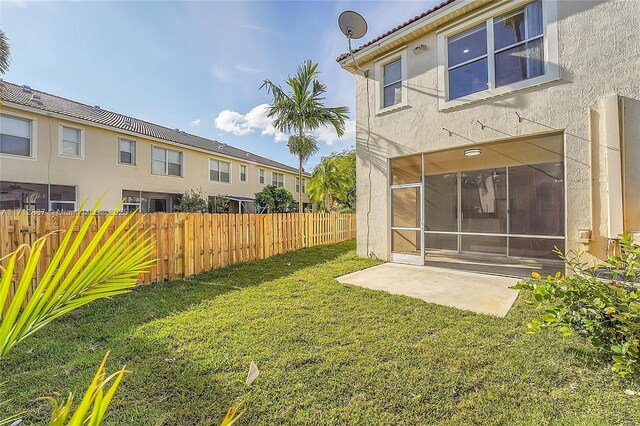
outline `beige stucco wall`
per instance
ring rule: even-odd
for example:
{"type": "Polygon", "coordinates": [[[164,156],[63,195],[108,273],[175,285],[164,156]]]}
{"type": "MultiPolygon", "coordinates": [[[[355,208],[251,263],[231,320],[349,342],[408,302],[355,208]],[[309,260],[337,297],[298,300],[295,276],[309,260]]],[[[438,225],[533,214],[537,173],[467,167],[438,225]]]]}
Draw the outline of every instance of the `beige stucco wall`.
{"type": "MultiPolygon", "coordinates": [[[[599,180],[599,171],[592,168],[592,147],[602,144],[600,133],[590,126],[592,111],[604,97],[614,94],[633,100],[640,98],[640,1],[558,1],[558,48],[560,80],[511,94],[473,103],[457,109],[442,111],[438,110],[438,99],[444,95],[443,88],[438,85],[437,37],[434,31],[407,44],[407,85],[408,107],[383,114],[375,114],[375,72],[373,62],[359,64],[373,76],[368,81],[361,75],[356,76],[358,205],[358,254],[364,256],[372,254],[383,259],[389,258],[387,159],[391,157],[435,150],[481,142],[503,139],[509,135],[524,135],[553,130],[563,130],[566,156],[567,249],[586,248],[600,258],[604,255],[601,238],[596,236],[595,244],[583,245],[578,242],[577,229],[592,229],[594,233],[602,233],[601,221],[608,218],[593,218],[592,182],[599,180]],[[368,83],[371,109],[371,127],[368,141],[366,92],[368,83]],[[425,44],[426,49],[413,53],[412,48],[425,44]],[[519,123],[516,112],[526,119],[519,123]],[[457,134],[449,135],[443,127],[457,134]],[[483,131],[478,120],[487,126],[483,131]]],[[[624,143],[634,146],[626,152],[639,153],[640,133],[637,123],[640,119],[628,110],[622,117],[637,124],[625,123],[624,143]]],[[[632,181],[626,185],[627,192],[625,202],[629,205],[640,203],[637,185],[632,181]]],[[[630,154],[625,159],[627,172],[640,169],[640,157],[630,154]]],[[[639,225],[627,223],[627,231],[639,225]]]]}
{"type": "MultiPolygon", "coordinates": [[[[5,104],[1,108],[2,112],[33,119],[36,123],[36,159],[0,155],[0,180],[31,183],[69,185],[77,187],[77,202],[88,201],[90,207],[102,193],[106,193],[101,209],[112,209],[120,202],[122,189],[183,194],[187,190],[201,188],[206,196],[221,195],[252,197],[264,187],[259,181],[258,169],[266,169],[266,184],[271,184],[272,172],[285,173],[285,186],[297,200],[298,194],[294,192],[296,174],[249,162],[218,156],[212,153],[191,149],[183,145],[166,143],[98,127],[11,107],[5,104]],[[183,177],[156,175],[151,173],[151,145],[169,148],[183,152],[183,177]],[[83,159],[58,156],[58,143],[60,124],[84,129],[85,151],[83,159]],[[209,157],[231,162],[231,184],[209,182],[209,157]],[[136,140],[136,166],[118,164],[118,137],[136,140]],[[248,165],[248,177],[246,182],[240,182],[240,164],[248,165]]],[[[308,203],[308,197],[304,194],[303,201],[308,203]]]]}

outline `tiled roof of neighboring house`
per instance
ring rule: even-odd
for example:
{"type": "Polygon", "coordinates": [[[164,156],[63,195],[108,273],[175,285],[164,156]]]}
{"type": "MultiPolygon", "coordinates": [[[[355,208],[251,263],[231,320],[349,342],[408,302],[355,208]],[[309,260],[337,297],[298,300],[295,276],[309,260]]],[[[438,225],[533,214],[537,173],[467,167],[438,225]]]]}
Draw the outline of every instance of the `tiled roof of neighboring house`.
{"type": "MultiPolygon", "coordinates": [[[[391,29],[379,36],[375,38],[353,50],[354,54],[363,49],[378,42],[417,21],[452,3],[457,0],[446,0],[441,3],[426,11],[421,14],[417,15],[401,24],[391,29]]],[[[336,61],[339,62],[349,57],[349,52],[344,53],[337,57],[336,61]]]]}
{"type": "Polygon", "coordinates": [[[234,147],[220,142],[162,126],[145,121],[81,103],[40,91],[4,81],[2,85],[2,97],[4,101],[26,106],[44,111],[51,112],[123,130],[136,133],[142,136],[147,136],[236,158],[250,163],[252,162],[266,166],[297,173],[298,169],[234,147]],[[40,99],[35,99],[34,94],[39,95],[40,99]]]}

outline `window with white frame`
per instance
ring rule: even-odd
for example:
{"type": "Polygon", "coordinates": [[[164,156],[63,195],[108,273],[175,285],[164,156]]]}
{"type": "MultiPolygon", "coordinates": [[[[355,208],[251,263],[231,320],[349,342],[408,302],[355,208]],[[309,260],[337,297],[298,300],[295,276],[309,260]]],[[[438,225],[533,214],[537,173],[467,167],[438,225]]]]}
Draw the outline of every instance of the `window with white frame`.
{"type": "Polygon", "coordinates": [[[475,93],[516,84],[520,82],[545,75],[545,27],[542,0],[536,0],[520,7],[487,19],[481,23],[457,34],[447,37],[446,42],[447,99],[452,101],[475,93]]]}
{"type": "Polygon", "coordinates": [[[124,212],[129,213],[133,212],[137,210],[142,211],[141,195],[141,191],[122,190],[122,201],[123,199],[121,210],[124,212]]]}
{"type": "Polygon", "coordinates": [[[242,182],[246,182],[247,180],[247,166],[245,165],[240,165],[240,181],[242,182]]]}
{"type": "Polygon", "coordinates": [[[273,185],[277,187],[283,187],[284,185],[284,174],[275,172],[273,172],[272,175],[272,185],[273,185]]]}
{"type": "Polygon", "coordinates": [[[261,184],[265,184],[265,170],[263,169],[259,169],[259,183],[261,184]]]}
{"type": "Polygon", "coordinates": [[[174,176],[182,176],[183,162],[183,154],[182,152],[169,149],[152,146],[152,173],[154,174],[174,176]]]}
{"type": "Polygon", "coordinates": [[[407,54],[406,49],[402,49],[379,59],[374,63],[375,79],[376,84],[375,97],[376,110],[380,113],[385,113],[407,105],[408,97],[408,91],[406,83],[407,79],[407,54]]]}
{"type": "Polygon", "coordinates": [[[122,164],[135,165],[135,150],[136,144],[134,140],[119,138],[118,145],[119,149],[118,158],[118,162],[122,164]]]}
{"type": "Polygon", "coordinates": [[[54,185],[50,185],[49,190],[50,194],[50,211],[76,211],[76,187],[72,186],[54,185]]]}
{"type": "Polygon", "coordinates": [[[382,94],[382,107],[385,108],[402,103],[402,62],[400,57],[397,60],[382,66],[383,81],[382,94]]]}
{"type": "Polygon", "coordinates": [[[72,157],[83,157],[82,130],[83,129],[66,126],[60,126],[59,153],[60,155],[72,157]]]}
{"type": "Polygon", "coordinates": [[[302,188],[302,193],[305,193],[306,189],[306,179],[302,179],[302,187],[301,189],[300,186],[300,180],[297,176],[296,179],[296,184],[295,189],[296,193],[300,193],[300,191],[302,188]]]}
{"type": "Polygon", "coordinates": [[[231,163],[223,161],[214,159],[209,159],[209,179],[213,182],[230,183],[230,177],[231,163]]]}
{"type": "Polygon", "coordinates": [[[4,154],[27,157],[31,157],[33,149],[32,138],[32,120],[0,113],[0,153],[4,154]]]}

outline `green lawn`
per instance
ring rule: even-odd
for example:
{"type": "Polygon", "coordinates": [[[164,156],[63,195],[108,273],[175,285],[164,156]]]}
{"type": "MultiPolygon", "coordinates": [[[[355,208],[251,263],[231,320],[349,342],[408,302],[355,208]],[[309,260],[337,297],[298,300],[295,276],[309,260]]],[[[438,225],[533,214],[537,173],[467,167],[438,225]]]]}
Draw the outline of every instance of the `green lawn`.
{"type": "Polygon", "coordinates": [[[107,415],[107,424],[181,425],[216,424],[230,405],[244,400],[242,425],[279,424],[403,424],[638,424],[640,420],[640,396],[626,396],[624,389],[640,390],[636,384],[618,381],[587,344],[576,337],[564,338],[552,332],[535,336],[525,334],[525,325],[533,310],[520,299],[506,318],[496,318],[425,303],[419,300],[338,284],[333,277],[370,266],[377,262],[355,257],[353,242],[313,248],[252,263],[227,267],[186,280],[148,286],[111,300],[94,303],[50,325],[17,347],[0,365],[0,382],[5,380],[6,397],[13,397],[10,408],[28,410],[26,424],[42,422],[50,411],[47,403],[34,400],[42,395],[83,391],[107,349],[111,349],[109,372],[126,363],[131,372],[125,378],[107,415]],[[250,361],[256,361],[262,373],[251,387],[244,384],[250,361]]]}

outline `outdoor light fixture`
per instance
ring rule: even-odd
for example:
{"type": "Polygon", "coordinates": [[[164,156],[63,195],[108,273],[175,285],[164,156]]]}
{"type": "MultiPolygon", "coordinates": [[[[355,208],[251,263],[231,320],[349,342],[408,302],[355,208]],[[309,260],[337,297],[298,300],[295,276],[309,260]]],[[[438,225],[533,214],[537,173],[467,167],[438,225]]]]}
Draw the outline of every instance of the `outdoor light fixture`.
{"type": "Polygon", "coordinates": [[[482,151],[478,148],[473,148],[475,149],[468,149],[464,151],[464,155],[467,156],[475,156],[480,155],[482,151]]]}

